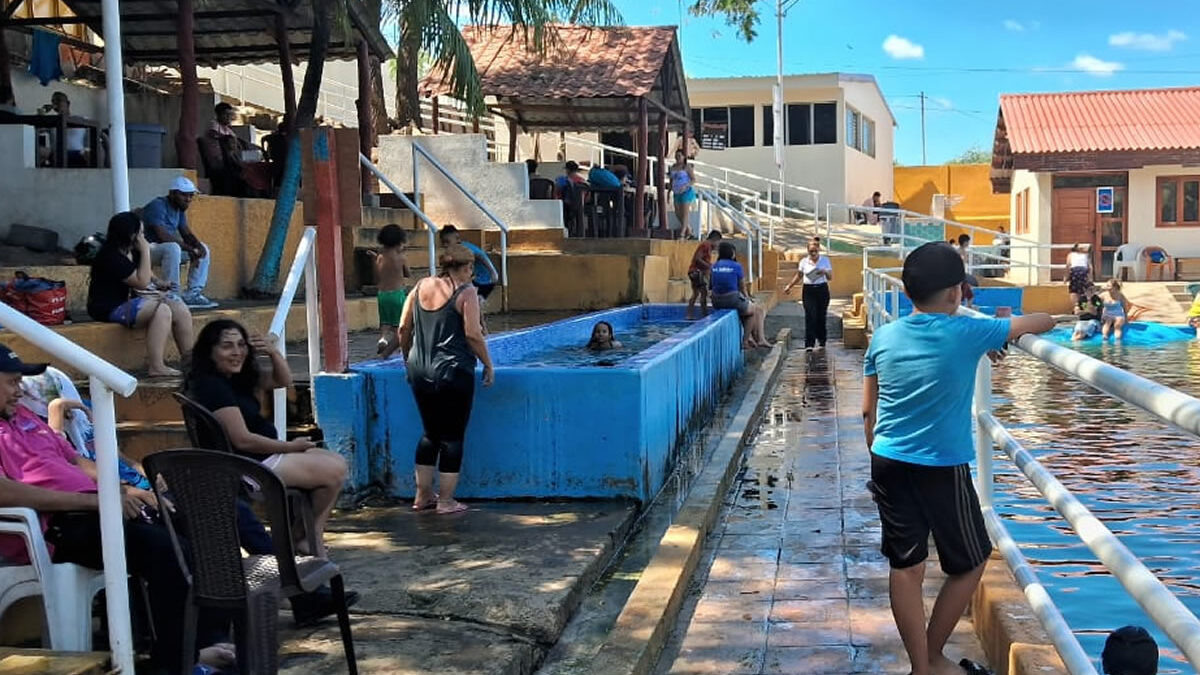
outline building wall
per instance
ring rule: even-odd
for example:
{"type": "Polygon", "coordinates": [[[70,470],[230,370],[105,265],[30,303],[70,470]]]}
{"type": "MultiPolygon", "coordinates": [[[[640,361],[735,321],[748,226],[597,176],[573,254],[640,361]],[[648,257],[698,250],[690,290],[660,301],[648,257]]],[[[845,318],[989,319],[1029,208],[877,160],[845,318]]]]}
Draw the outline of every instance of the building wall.
{"type": "Polygon", "coordinates": [[[846,155],[845,180],[845,193],[846,203],[860,203],[871,196],[873,192],[879,191],[884,195],[894,195],[894,139],[895,129],[890,112],[874,83],[850,80],[842,83],[844,94],[844,104],[839,111],[839,139],[846,155]],[[875,156],[872,157],[846,145],[846,105],[851,106],[875,122],[875,156]]]}
{"type": "MultiPolygon", "coordinates": [[[[1051,240],[1052,206],[1052,175],[1048,173],[1036,173],[1023,170],[1015,170],[1012,177],[1012,187],[1010,195],[1010,211],[1013,215],[1013,227],[1008,228],[1013,237],[1028,240],[1042,244],[1049,244],[1051,240]],[[1029,188],[1029,233],[1017,235],[1015,226],[1017,193],[1029,188]]],[[[1050,281],[1050,273],[1048,268],[1040,268],[1036,271],[1025,268],[1014,267],[1009,280],[1015,283],[1031,285],[1050,281]]],[[[1035,251],[1031,249],[1018,248],[1016,241],[1011,251],[1011,257],[1014,262],[1035,263],[1045,265],[1050,264],[1050,253],[1048,249],[1035,251]]]]}
{"type": "MultiPolygon", "coordinates": [[[[946,219],[994,231],[999,225],[1009,229],[1011,194],[993,194],[990,179],[990,166],[986,164],[953,165],[898,167],[894,168],[895,199],[904,209],[920,213],[932,213],[933,199],[935,194],[958,195],[964,198],[960,203],[946,210],[946,219]]],[[[986,236],[976,238],[979,244],[989,244],[991,239],[986,236]]],[[[947,236],[956,236],[961,232],[956,228],[949,228],[947,236]]]]}
{"type": "Polygon", "coordinates": [[[1174,257],[1200,257],[1200,227],[1180,227],[1156,228],[1157,192],[1156,179],[1161,176],[1200,174],[1200,168],[1178,166],[1151,166],[1129,171],[1128,198],[1128,241],[1136,244],[1161,246],[1174,257]]]}

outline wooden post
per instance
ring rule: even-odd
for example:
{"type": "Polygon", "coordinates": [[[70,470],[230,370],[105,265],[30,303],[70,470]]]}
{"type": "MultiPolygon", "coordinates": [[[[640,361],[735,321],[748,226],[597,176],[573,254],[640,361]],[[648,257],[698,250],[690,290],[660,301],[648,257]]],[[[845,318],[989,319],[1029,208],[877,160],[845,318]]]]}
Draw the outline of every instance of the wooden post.
{"type": "Polygon", "coordinates": [[[440,130],[440,107],[439,96],[432,96],[431,107],[431,128],[434,135],[438,134],[440,130]]]}
{"type": "Polygon", "coordinates": [[[4,28],[0,24],[0,105],[14,105],[16,104],[10,69],[10,54],[6,42],[3,38],[4,32],[4,28]]]}
{"type": "MultiPolygon", "coordinates": [[[[365,39],[360,39],[357,45],[357,63],[358,85],[357,118],[358,123],[359,149],[362,154],[368,158],[372,156],[373,137],[372,100],[371,72],[369,50],[365,39]]],[[[367,171],[360,171],[362,194],[365,198],[373,193],[371,174],[367,171]]]]}
{"type": "MultiPolygon", "coordinates": [[[[635,204],[634,208],[635,222],[635,230],[646,230],[644,202],[648,177],[648,135],[649,131],[648,122],[648,112],[646,100],[643,96],[639,100],[637,140],[638,146],[637,169],[637,179],[635,183],[635,204]]],[[[663,205],[659,203],[659,211],[663,210],[663,205]]]]}
{"type": "Polygon", "coordinates": [[[276,37],[279,54],[281,75],[283,90],[285,113],[292,129],[295,129],[295,119],[297,103],[293,67],[290,51],[290,43],[286,17],[282,12],[275,16],[276,37]]]}
{"type": "Polygon", "coordinates": [[[311,176],[306,175],[303,185],[305,207],[311,206],[317,231],[317,261],[322,345],[324,358],[323,370],[327,372],[338,373],[344,372],[348,365],[348,345],[346,323],[342,247],[342,220],[339,196],[339,183],[334,129],[326,126],[302,130],[303,151],[310,156],[311,176]]]}
{"type": "MultiPolygon", "coordinates": [[[[180,167],[193,170],[198,168],[198,154],[196,121],[198,110],[198,98],[199,88],[195,53],[194,32],[194,15],[193,0],[179,0],[176,31],[178,56],[182,90],[179,125],[175,140],[178,163],[180,167]]],[[[112,86],[120,86],[117,82],[112,86]]]]}
{"type": "Polygon", "coordinates": [[[516,161],[517,151],[517,134],[518,130],[515,121],[511,120],[508,120],[509,143],[508,156],[508,162],[512,163],[516,161]]]}
{"type": "Polygon", "coordinates": [[[659,206],[658,211],[658,227],[665,231],[667,227],[667,203],[668,195],[664,178],[666,173],[667,166],[666,162],[668,147],[668,131],[667,118],[666,114],[659,114],[658,127],[659,141],[657,151],[657,160],[654,178],[659,206]]]}

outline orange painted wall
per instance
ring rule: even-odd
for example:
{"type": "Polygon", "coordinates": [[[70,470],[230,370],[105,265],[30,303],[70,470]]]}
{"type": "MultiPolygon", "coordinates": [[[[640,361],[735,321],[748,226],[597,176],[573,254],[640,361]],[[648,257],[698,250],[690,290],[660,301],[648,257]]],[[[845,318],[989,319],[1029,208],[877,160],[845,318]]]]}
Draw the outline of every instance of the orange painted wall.
{"type": "MultiPolygon", "coordinates": [[[[963,199],[957,206],[947,209],[946,219],[993,230],[1004,225],[1008,230],[1010,205],[1009,194],[992,194],[990,178],[990,166],[985,164],[894,167],[894,183],[895,199],[904,209],[920,213],[930,213],[934,194],[962,195],[963,199]]],[[[947,233],[947,237],[956,236],[962,231],[952,227],[947,233]]],[[[978,244],[989,244],[991,240],[974,242],[978,244]]]]}

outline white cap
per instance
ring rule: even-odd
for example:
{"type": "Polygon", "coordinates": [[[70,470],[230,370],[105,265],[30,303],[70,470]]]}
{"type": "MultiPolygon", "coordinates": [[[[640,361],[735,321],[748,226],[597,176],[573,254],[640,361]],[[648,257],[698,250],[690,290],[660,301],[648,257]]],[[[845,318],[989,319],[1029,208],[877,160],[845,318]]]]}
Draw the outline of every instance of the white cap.
{"type": "Polygon", "coordinates": [[[195,185],[191,180],[184,176],[179,176],[171,183],[170,191],[191,194],[197,193],[198,191],[195,185]]]}

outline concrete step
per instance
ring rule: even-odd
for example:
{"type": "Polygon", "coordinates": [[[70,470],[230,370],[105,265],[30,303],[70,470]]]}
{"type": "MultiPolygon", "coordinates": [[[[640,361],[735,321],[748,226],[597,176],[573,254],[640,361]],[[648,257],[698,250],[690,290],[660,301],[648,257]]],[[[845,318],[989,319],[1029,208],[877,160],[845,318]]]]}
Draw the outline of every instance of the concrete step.
{"type": "MultiPolygon", "coordinates": [[[[122,454],[135,461],[139,462],[150,454],[164,450],[192,447],[184,423],[177,417],[177,421],[134,421],[118,422],[117,428],[119,449],[122,454]]],[[[319,429],[311,424],[289,425],[287,432],[288,439],[303,436],[319,436],[319,429]]]]}

